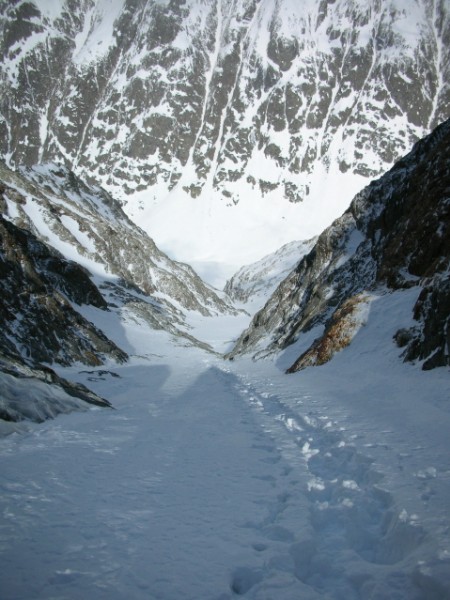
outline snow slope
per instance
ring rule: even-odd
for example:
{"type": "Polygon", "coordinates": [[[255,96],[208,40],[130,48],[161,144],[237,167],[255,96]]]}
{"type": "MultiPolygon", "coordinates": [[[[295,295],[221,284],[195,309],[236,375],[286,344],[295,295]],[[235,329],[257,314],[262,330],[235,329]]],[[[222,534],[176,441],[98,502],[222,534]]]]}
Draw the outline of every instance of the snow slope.
{"type": "MultiPolygon", "coordinates": [[[[151,189],[131,195],[124,207],[131,219],[147,230],[158,246],[172,258],[190,264],[205,281],[219,289],[244,265],[258,261],[270,253],[275,253],[282,246],[294,240],[307,240],[317,235],[345,210],[355,195],[367,183],[367,179],[353,174],[324,173],[318,166],[311,187],[312,193],[300,203],[289,203],[278,191],[262,194],[259,188],[242,188],[240,192],[245,200],[235,204],[220,199],[215,191],[204,191],[202,198],[193,198],[180,186],[167,193],[151,189]]],[[[264,163],[256,161],[261,177],[266,173],[264,163]]]]}
{"type": "Polygon", "coordinates": [[[350,345],[329,364],[286,377],[282,372],[301,348],[290,348],[276,360],[224,362],[197,348],[175,345],[165,332],[151,330],[133,320],[118,326],[114,313],[104,313],[104,329],[115,342],[122,335],[132,356],[130,363],[86,371],[76,367],[60,370],[113,402],[116,411],[92,410],[61,417],[0,440],[2,471],[0,501],[0,578],[3,600],[63,598],[67,600],[177,599],[228,600],[238,597],[285,600],[444,600],[450,598],[450,545],[448,511],[450,496],[448,369],[442,368],[425,373],[414,365],[402,363],[391,335],[411,312],[416,293],[415,289],[382,296],[372,304],[368,320],[350,345]]]}

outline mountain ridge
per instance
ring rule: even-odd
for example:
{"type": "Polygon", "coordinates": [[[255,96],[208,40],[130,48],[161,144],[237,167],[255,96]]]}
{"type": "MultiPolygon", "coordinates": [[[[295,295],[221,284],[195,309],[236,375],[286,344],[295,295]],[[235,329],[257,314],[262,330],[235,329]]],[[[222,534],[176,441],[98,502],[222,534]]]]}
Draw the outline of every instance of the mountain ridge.
{"type": "MultiPolygon", "coordinates": [[[[394,338],[407,359],[422,361],[425,368],[447,364],[446,337],[447,284],[439,260],[447,261],[448,247],[439,248],[439,232],[446,237],[445,221],[433,219],[427,198],[415,198],[417,216],[405,222],[401,199],[384,204],[391,192],[375,181],[362,191],[335,227],[322,232],[326,225],[341,214],[363,182],[387,170],[403,151],[450,112],[450,15],[443,0],[335,1],[250,0],[184,1],[105,0],[35,1],[16,0],[0,8],[0,148],[2,269],[4,282],[2,343],[12,362],[22,359],[39,368],[40,362],[68,365],[75,361],[98,366],[110,361],[125,360],[132,346],[120,332],[120,323],[132,323],[167,333],[175,343],[200,346],[211,353],[214,345],[201,341],[202,318],[220,317],[227,324],[238,314],[226,294],[251,311],[262,303],[284,275],[297,264],[240,338],[232,356],[257,346],[262,353],[277,351],[314,326],[323,328],[320,337],[293,366],[292,370],[327,360],[359,331],[382,284],[389,290],[422,286],[414,308],[415,326],[400,328],[394,338]],[[222,293],[204,283],[190,266],[168,257],[185,256],[210,281],[240,266],[222,293]],[[321,234],[311,253],[308,242],[297,242],[321,234]],[[242,264],[263,256],[258,263],[242,268],[242,264]],[[274,335],[272,342],[263,340],[268,330],[274,335]],[[299,292],[302,277],[310,282],[299,292]],[[416,240],[425,237],[422,251],[416,240]],[[101,330],[108,321],[108,336],[101,330]]],[[[445,164],[430,154],[430,166],[437,174],[404,158],[384,177],[410,197],[428,180],[444,213],[445,164]],[[413,184],[403,183],[415,171],[413,184]]],[[[447,124],[416,146],[411,155],[439,140],[447,124]]]]}
{"type": "Polygon", "coordinates": [[[316,327],[321,329],[319,336],[287,371],[292,372],[309,365],[325,363],[338,350],[347,345],[362,324],[358,319],[358,312],[367,300],[364,294],[417,287],[421,290],[414,307],[415,326],[399,331],[395,336],[406,360],[421,360],[425,369],[448,365],[450,360],[448,308],[449,304],[450,234],[449,228],[450,124],[449,119],[415,145],[412,151],[381,178],[373,182],[357,195],[346,212],[321,234],[312,250],[280,285],[237,342],[229,357],[252,351],[257,356],[279,351],[292,344],[304,334],[316,327]]]}
{"type": "Polygon", "coordinates": [[[128,214],[149,232],[159,246],[186,261],[215,261],[224,256],[237,267],[256,259],[295,239],[306,239],[316,235],[340,215],[368,179],[384,172],[421,137],[450,115],[450,16],[445,2],[426,0],[388,2],[340,0],[331,3],[315,0],[266,2],[250,0],[240,3],[224,0],[206,4],[197,1],[148,3],[141,0],[81,0],[52,7],[47,1],[9,3],[2,14],[2,99],[0,106],[2,137],[1,153],[12,165],[60,161],[92,183],[100,184],[122,201],[128,214]],[[223,222],[237,231],[230,246],[223,233],[223,222]],[[190,212],[196,215],[191,227],[183,227],[190,212]]]}
{"type": "Polygon", "coordinates": [[[104,190],[84,183],[71,171],[57,164],[12,170],[0,162],[0,273],[2,284],[0,299],[0,339],[1,345],[0,378],[5,388],[1,409],[6,420],[15,421],[26,415],[39,419],[79,407],[80,403],[69,398],[75,396],[83,401],[108,406],[107,402],[83,389],[67,385],[47,365],[66,367],[76,364],[96,367],[128,361],[132,348],[120,331],[126,322],[140,323],[142,328],[164,331],[175,343],[198,346],[209,352],[214,352],[210,345],[196,337],[190,322],[194,314],[207,319],[219,315],[237,315],[239,311],[233,307],[226,296],[206,285],[189,266],[172,261],[160,251],[146,233],[128,219],[117,202],[104,190]],[[18,401],[25,378],[28,378],[35,409],[27,402],[18,401]],[[114,321],[114,326],[104,330],[107,321],[114,321]],[[47,392],[51,396],[49,401],[44,400],[47,392]]]}

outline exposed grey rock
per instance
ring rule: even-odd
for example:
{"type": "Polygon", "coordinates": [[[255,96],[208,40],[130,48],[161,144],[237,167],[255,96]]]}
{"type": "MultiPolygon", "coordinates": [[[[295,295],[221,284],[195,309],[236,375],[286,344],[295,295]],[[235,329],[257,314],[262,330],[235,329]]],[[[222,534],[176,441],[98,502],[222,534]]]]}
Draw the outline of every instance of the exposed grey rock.
{"type": "MultiPolygon", "coordinates": [[[[404,348],[405,360],[424,359],[423,369],[449,364],[450,349],[449,344],[450,200],[450,119],[419,143],[384,176],[373,182],[356,196],[348,210],[320,235],[313,249],[280,285],[262,310],[256,314],[249,328],[242,334],[230,356],[243,352],[266,353],[284,348],[315,325],[325,326],[324,336],[315,343],[317,351],[324,348],[325,339],[342,326],[342,319],[348,316],[348,310],[343,308],[356,296],[368,290],[381,289],[393,290],[421,286],[422,290],[414,310],[414,317],[419,324],[410,331],[400,330],[396,337],[398,344],[404,348]]],[[[290,370],[304,366],[303,356],[290,370]]]]}
{"type": "Polygon", "coordinates": [[[446,277],[435,277],[429,284],[424,286],[415,306],[414,311],[414,318],[419,324],[403,333],[403,345],[399,343],[399,333],[396,334],[396,340],[399,345],[407,346],[404,355],[406,360],[424,360],[423,369],[427,370],[450,363],[450,278],[448,273],[446,277]]]}
{"type": "MultiPolygon", "coordinates": [[[[187,343],[210,348],[191,336],[185,320],[187,311],[196,311],[205,316],[236,312],[229,302],[219,297],[215,291],[204,283],[188,265],[170,260],[141,229],[132,223],[124,213],[119,203],[98,186],[87,185],[65,167],[50,165],[13,171],[0,162],[0,207],[5,218],[5,227],[16,225],[22,228],[16,235],[25,240],[31,239],[39,264],[33,265],[39,278],[50,288],[56,287],[58,291],[58,302],[63,301],[78,315],[76,304],[90,304],[98,308],[117,310],[119,322],[121,307],[136,320],[142,320],[153,328],[165,330],[187,343]],[[49,243],[74,260],[63,259],[61,253],[50,248],[49,243]]],[[[31,312],[26,326],[34,330],[28,342],[28,329],[21,334],[21,339],[31,344],[36,361],[57,360],[66,364],[74,360],[103,362],[100,356],[83,355],[64,342],[66,357],[54,355],[54,350],[46,351],[48,344],[53,348],[59,329],[68,325],[61,315],[56,302],[55,311],[48,305],[57,301],[43,287],[39,307],[44,303],[50,316],[41,323],[40,314],[31,312]],[[41,331],[41,337],[35,338],[35,329],[41,331]]],[[[17,293],[22,293],[23,281],[20,276],[12,276],[17,293]]],[[[96,334],[96,344],[103,349],[100,335],[96,334]]],[[[79,314],[77,323],[85,323],[79,314]]]]}
{"type": "Polygon", "coordinates": [[[73,307],[69,299],[78,304],[90,304],[105,309],[107,304],[85,270],[75,263],[67,261],[64,257],[41,242],[31,233],[15,226],[0,215],[0,276],[2,284],[2,292],[0,296],[0,310],[1,320],[0,337],[3,348],[37,362],[57,362],[65,366],[75,361],[93,365],[101,365],[107,356],[123,362],[127,355],[91,323],[82,317],[73,307]]]}
{"type": "Polygon", "coordinates": [[[199,278],[190,266],[172,260],[157,248],[154,242],[147,234],[128,219],[118,202],[98,186],[88,186],[65,167],[50,165],[14,172],[0,163],[0,178],[4,183],[4,210],[15,223],[32,231],[44,241],[66,247],[68,251],[89,268],[100,269],[106,274],[118,277],[127,284],[139,288],[144,294],[155,295],[163,304],[178,303],[181,309],[192,310],[208,315],[234,310],[199,278]],[[33,212],[37,208],[42,216],[43,224],[34,223],[33,212]],[[50,231],[53,239],[48,239],[50,231]]]}
{"type": "Polygon", "coordinates": [[[123,314],[132,319],[169,332],[183,344],[196,345],[212,350],[190,335],[185,319],[186,311],[197,311],[206,316],[235,310],[205,285],[189,266],[172,261],[156,247],[152,240],[126,217],[117,201],[98,187],[86,185],[67,168],[53,165],[40,168],[13,171],[0,163],[0,276],[2,287],[0,298],[0,340],[3,356],[0,366],[3,394],[0,400],[0,419],[11,421],[28,419],[40,421],[60,413],[83,407],[85,402],[109,405],[89,390],[62,380],[40,362],[68,365],[77,362],[97,367],[110,358],[122,363],[128,355],[80,313],[80,306],[89,305],[100,310],[116,311],[119,323],[123,314]]]}
{"type": "Polygon", "coordinates": [[[192,163],[194,175],[182,181],[184,188],[197,197],[209,180],[226,200],[241,201],[252,178],[264,193],[278,187],[289,201],[300,202],[309,192],[311,174],[317,161],[371,177],[384,171],[420,137],[448,116],[450,104],[450,19],[446,1],[419,0],[409,12],[403,1],[361,3],[354,0],[303,2],[301,9],[286,0],[271,2],[256,0],[209,2],[153,2],[129,0],[111,5],[112,14],[104,15],[95,0],[66,0],[49,12],[37,2],[3,2],[0,18],[0,46],[2,70],[0,105],[0,153],[15,166],[57,160],[120,195],[158,184],[168,191],[181,182],[186,166],[192,163]],[[280,175],[270,181],[252,167],[260,156],[268,157],[280,175]],[[239,181],[241,193],[237,194],[234,182],[239,181]]]}
{"type": "Polygon", "coordinates": [[[315,242],[315,238],[305,241],[295,241],[284,245],[277,251],[250,265],[242,267],[225,285],[224,292],[235,302],[250,305],[254,313],[255,306],[262,307],[279,284],[292,270],[295,265],[299,263],[302,257],[310,251],[315,242]]]}

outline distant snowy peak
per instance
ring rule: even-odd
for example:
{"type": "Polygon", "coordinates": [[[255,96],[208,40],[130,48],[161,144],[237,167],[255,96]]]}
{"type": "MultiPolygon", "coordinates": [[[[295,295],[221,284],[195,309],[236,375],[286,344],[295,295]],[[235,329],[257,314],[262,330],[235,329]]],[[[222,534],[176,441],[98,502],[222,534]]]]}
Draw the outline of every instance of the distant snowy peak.
{"type": "Polygon", "coordinates": [[[448,314],[450,303],[450,206],[449,201],[450,179],[450,119],[417,144],[411,152],[401,160],[385,175],[372,183],[356,196],[348,210],[320,235],[312,250],[280,285],[261,311],[256,314],[250,326],[241,336],[231,356],[246,352],[262,355],[283,349],[314,328],[321,332],[319,336],[291,367],[291,371],[328,361],[334,353],[347,345],[366,318],[372,295],[417,287],[418,297],[413,313],[415,323],[412,327],[399,330],[394,337],[406,360],[421,360],[425,369],[450,364],[450,325],[448,314]]]}
{"type": "Polygon", "coordinates": [[[225,213],[234,213],[235,255],[247,262],[256,258],[244,253],[279,226],[280,205],[295,204],[294,214],[299,233],[286,226],[276,245],[317,234],[347,207],[359,178],[378,176],[434,126],[450,115],[450,20],[448,3],[437,0],[390,0],[280,1],[247,0],[237,3],[230,0],[176,2],[135,0],[76,0],[53,3],[48,0],[3,3],[0,16],[0,41],[2,72],[0,104],[0,152],[8,162],[18,165],[58,160],[127,201],[126,211],[148,231],[160,231],[162,223],[171,225],[156,241],[168,248],[184,236],[186,240],[181,253],[217,260],[221,251],[231,252],[222,233],[225,213]],[[197,211],[198,227],[184,228],[183,219],[172,219],[189,202],[190,211],[197,211]],[[258,229],[250,225],[260,212],[269,213],[258,229]],[[317,223],[310,223],[312,211],[322,216],[317,223]],[[243,238],[251,241],[246,246],[237,242],[243,238]],[[235,212],[237,204],[247,208],[235,212]]]}

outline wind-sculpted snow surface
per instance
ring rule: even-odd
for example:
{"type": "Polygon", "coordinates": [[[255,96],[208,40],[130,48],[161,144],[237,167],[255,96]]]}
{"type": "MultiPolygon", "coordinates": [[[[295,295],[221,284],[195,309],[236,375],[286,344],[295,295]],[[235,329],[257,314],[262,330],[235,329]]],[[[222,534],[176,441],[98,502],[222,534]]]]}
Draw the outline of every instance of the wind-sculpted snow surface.
{"type": "Polygon", "coordinates": [[[261,257],[292,239],[306,239],[316,235],[347,207],[352,197],[369,178],[383,173],[417,140],[450,115],[450,26],[448,4],[445,0],[363,0],[286,0],[204,1],[89,0],[53,3],[37,0],[30,2],[5,2],[1,11],[0,42],[2,70],[0,104],[0,153],[15,166],[56,160],[107,188],[116,197],[127,200],[126,210],[155,237],[157,244],[190,259],[217,261],[222,256],[241,265],[261,257]],[[190,213],[198,227],[185,228],[190,213]],[[230,230],[234,230],[233,243],[227,244],[230,230]]]}
{"type": "Polygon", "coordinates": [[[416,286],[421,293],[413,309],[416,323],[395,333],[396,340],[408,360],[421,359],[425,369],[449,364],[449,323],[448,319],[450,251],[449,208],[450,164],[450,120],[415,145],[412,151],[381,178],[373,182],[356,196],[348,210],[321,234],[312,250],[280,285],[240,338],[231,356],[244,352],[264,354],[282,349],[298,340],[314,328],[319,335],[311,348],[307,347],[290,369],[296,370],[312,364],[321,364],[349,343],[366,319],[370,304],[370,297],[416,286]]]}

